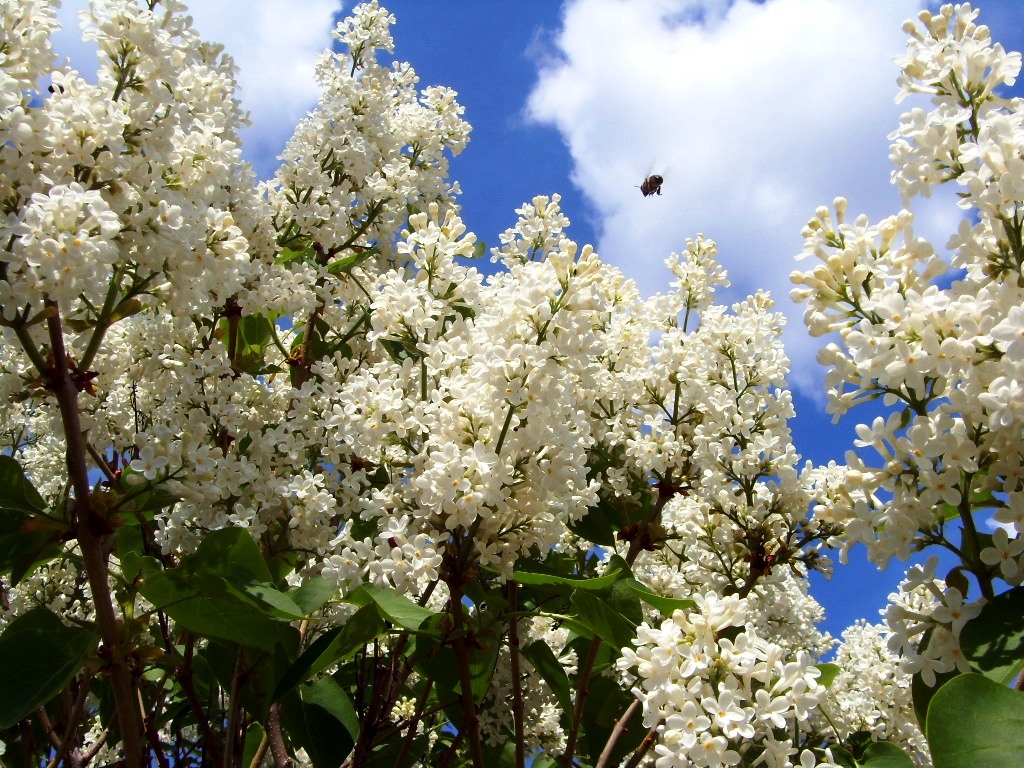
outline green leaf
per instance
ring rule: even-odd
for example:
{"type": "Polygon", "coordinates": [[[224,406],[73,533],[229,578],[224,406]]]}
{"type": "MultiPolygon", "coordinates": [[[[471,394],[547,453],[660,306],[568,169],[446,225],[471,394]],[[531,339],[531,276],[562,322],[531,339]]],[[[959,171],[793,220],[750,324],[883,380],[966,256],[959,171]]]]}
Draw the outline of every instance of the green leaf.
{"type": "Polygon", "coordinates": [[[563,576],[541,563],[526,561],[521,564],[522,570],[513,571],[513,579],[519,583],[525,585],[556,588],[556,591],[570,590],[600,591],[610,587],[620,580],[631,577],[631,572],[627,564],[618,556],[613,556],[606,567],[605,573],[598,577],[583,578],[563,576]]]}
{"type": "Polygon", "coordinates": [[[239,569],[249,572],[257,581],[271,582],[273,579],[259,548],[248,529],[239,527],[231,527],[213,531],[205,536],[194,554],[184,559],[182,565],[187,561],[189,567],[195,572],[203,570],[216,570],[225,566],[233,566],[232,570],[239,569]]]}
{"type": "Polygon", "coordinates": [[[84,628],[65,626],[58,617],[47,609],[41,607],[30,610],[12,621],[0,636],[0,663],[5,671],[0,676],[0,729],[12,728],[22,719],[46,703],[69,683],[99,642],[99,634],[84,628]]]}
{"type": "Polygon", "coordinates": [[[162,610],[176,622],[193,632],[203,636],[223,639],[271,652],[277,643],[278,624],[272,619],[255,611],[252,607],[233,599],[210,598],[200,593],[190,599],[164,606],[162,610]]]}
{"type": "Polygon", "coordinates": [[[194,574],[182,566],[175,568],[145,573],[146,558],[138,558],[135,563],[143,569],[144,578],[139,584],[139,591],[158,611],[169,605],[189,599],[197,595],[199,590],[194,574]]]}
{"type": "Polygon", "coordinates": [[[430,748],[427,734],[418,735],[411,739],[410,745],[404,759],[401,763],[397,762],[399,756],[404,746],[404,741],[407,735],[404,731],[401,738],[394,738],[386,740],[374,749],[368,762],[368,766],[381,766],[385,768],[411,768],[424,765],[418,758],[430,748]]]}
{"type": "Polygon", "coordinates": [[[18,511],[32,514],[45,512],[47,508],[46,502],[25,475],[21,466],[17,460],[7,455],[0,455],[0,509],[18,511]]]}
{"type": "Polygon", "coordinates": [[[501,643],[496,635],[489,633],[477,633],[474,637],[474,644],[469,653],[469,667],[471,679],[471,686],[474,696],[477,701],[481,700],[489,689],[496,667],[501,643]]]}
{"type": "Polygon", "coordinates": [[[554,654],[550,647],[541,640],[535,640],[522,649],[523,656],[528,660],[553,692],[563,713],[572,713],[572,701],[569,681],[563,665],[554,654]]]}
{"type": "Polygon", "coordinates": [[[571,602],[577,612],[576,619],[590,629],[592,633],[600,637],[615,648],[630,647],[635,636],[636,624],[611,607],[601,598],[586,591],[577,590],[572,593],[571,602]]]}
{"type": "Polygon", "coordinates": [[[386,352],[393,361],[398,364],[403,364],[406,359],[418,360],[422,355],[418,349],[410,343],[405,342],[393,339],[382,339],[378,341],[384,348],[386,352]]]}
{"type": "Polygon", "coordinates": [[[360,729],[359,717],[350,699],[340,684],[333,677],[323,677],[312,683],[302,685],[300,689],[300,697],[304,703],[319,706],[330,714],[343,725],[351,738],[353,743],[358,736],[360,729]]]}
{"type": "Polygon", "coordinates": [[[107,324],[113,324],[125,318],[138,314],[143,311],[146,307],[139,298],[133,296],[123,299],[115,308],[111,314],[107,319],[107,324]]]}
{"type": "Polygon", "coordinates": [[[364,583],[345,600],[361,607],[371,603],[376,604],[382,617],[399,627],[412,631],[416,631],[425,620],[436,613],[420,606],[405,596],[397,594],[393,589],[364,583]]]}
{"type": "Polygon", "coordinates": [[[271,319],[261,314],[250,314],[240,318],[238,328],[240,335],[246,346],[263,349],[272,341],[273,328],[271,319]]]}
{"type": "Polygon", "coordinates": [[[321,576],[306,577],[298,588],[291,590],[287,593],[304,614],[308,616],[318,610],[336,594],[337,590],[333,581],[321,576]]]}
{"type": "Polygon", "coordinates": [[[377,248],[363,248],[359,251],[334,260],[327,266],[327,271],[334,275],[349,273],[353,268],[378,252],[377,248]]]}
{"type": "Polygon", "coordinates": [[[816,665],[820,672],[818,682],[826,688],[830,687],[838,675],[841,671],[841,667],[835,664],[829,663],[822,663],[816,665]]]}
{"type": "Polygon", "coordinates": [[[205,537],[194,554],[184,558],[178,567],[157,572],[147,576],[140,585],[140,593],[155,606],[186,628],[200,635],[222,639],[271,651],[277,641],[278,629],[277,619],[302,618],[301,610],[292,601],[269,585],[271,574],[252,535],[245,528],[228,528],[212,532],[205,537]]]}
{"type": "MultiPolygon", "coordinates": [[[[607,593],[606,601],[609,607],[622,616],[631,624],[634,629],[642,622],[644,617],[642,604],[637,591],[629,582],[634,579],[616,581],[607,593]]],[[[603,598],[605,593],[600,594],[603,598]]]]}
{"type": "Polygon", "coordinates": [[[873,743],[866,748],[860,764],[868,768],[915,768],[915,762],[898,746],[890,742],[879,741],[873,743]]]}
{"type": "Polygon", "coordinates": [[[201,581],[208,594],[233,598],[239,602],[248,605],[267,616],[283,620],[300,620],[306,617],[305,612],[293,601],[289,595],[278,590],[271,584],[253,580],[244,573],[237,573],[226,576],[211,574],[205,574],[201,581]]]}
{"type": "Polygon", "coordinates": [[[353,655],[376,637],[385,633],[385,625],[374,602],[360,608],[346,622],[343,626],[332,628],[316,639],[290,667],[283,674],[272,697],[275,702],[300,683],[311,678],[325,669],[353,655]]]}
{"type": "Polygon", "coordinates": [[[1010,689],[979,674],[970,673],[961,675],[945,684],[935,695],[929,708],[925,729],[935,768],[977,768],[981,766],[1012,766],[1021,764],[1021,757],[1024,753],[1024,693],[1010,689]]]}
{"type": "Polygon", "coordinates": [[[461,683],[457,660],[454,649],[451,644],[440,640],[440,628],[442,623],[446,622],[446,617],[440,615],[429,620],[426,626],[439,629],[435,634],[416,635],[413,642],[414,652],[413,656],[415,669],[423,678],[433,680],[438,698],[443,700],[448,692],[454,692],[461,689],[461,683]]]}
{"type": "Polygon", "coordinates": [[[983,605],[980,614],[965,624],[960,635],[960,645],[973,670],[981,673],[993,681],[1006,685],[1011,684],[1024,666],[1024,587],[1017,586],[999,595],[983,605]]]}
{"type": "Polygon", "coordinates": [[[605,499],[601,499],[597,504],[592,507],[579,519],[569,523],[569,527],[572,532],[585,539],[598,545],[610,547],[616,543],[616,533],[622,523],[622,514],[617,508],[605,499]]]}
{"type": "Polygon", "coordinates": [[[843,747],[834,745],[830,747],[833,763],[842,768],[858,768],[858,764],[850,752],[843,747]]]}
{"type": "Polygon", "coordinates": [[[483,257],[487,252],[487,246],[485,241],[481,240],[477,240],[474,245],[473,252],[469,258],[478,259],[483,257]]]}
{"type": "Polygon", "coordinates": [[[19,526],[11,533],[0,536],[0,574],[10,573],[11,584],[16,586],[38,566],[58,556],[63,549],[61,542],[63,534],[52,529],[26,530],[35,521],[44,521],[49,519],[41,516],[31,517],[17,513],[11,513],[7,515],[0,514],[0,518],[5,518],[10,522],[19,526]]]}
{"type": "Polygon", "coordinates": [[[255,758],[262,740],[265,734],[263,727],[259,723],[254,722],[246,729],[242,763],[243,766],[250,766],[255,758]]]}
{"type": "Polygon", "coordinates": [[[126,467],[122,475],[122,481],[130,485],[136,482],[144,482],[148,484],[138,488],[133,487],[131,492],[118,500],[116,504],[111,508],[111,513],[119,516],[121,521],[129,525],[138,523],[137,515],[149,520],[153,519],[154,514],[175,504],[180,501],[180,497],[167,492],[160,483],[148,483],[141,473],[126,467]]]}
{"type": "Polygon", "coordinates": [[[675,610],[689,611],[697,604],[691,599],[672,598],[656,594],[650,588],[634,579],[629,579],[625,584],[638,595],[641,600],[655,608],[665,617],[671,617],[675,610]]]}
{"type": "Polygon", "coordinates": [[[296,250],[288,248],[283,248],[278,256],[275,260],[277,264],[285,266],[298,261],[312,260],[316,257],[312,248],[308,248],[301,250],[296,250]]]}
{"type": "Polygon", "coordinates": [[[282,703],[281,711],[282,723],[290,739],[304,749],[312,762],[313,768],[338,768],[344,761],[354,744],[343,723],[328,710],[316,703],[306,701],[294,690],[282,703]]]}
{"type": "Polygon", "coordinates": [[[490,768],[516,768],[515,757],[515,744],[510,740],[491,745],[491,743],[484,741],[483,748],[484,764],[490,768]]]}
{"type": "MultiPolygon", "coordinates": [[[[436,614],[425,623],[415,638],[415,668],[423,677],[432,679],[440,692],[462,690],[461,680],[454,639],[450,636],[443,637],[442,627],[450,622],[445,614],[436,614]]],[[[477,701],[481,700],[488,690],[495,670],[500,645],[498,636],[493,631],[474,631],[465,644],[471,683],[471,692],[477,701]]],[[[439,698],[443,698],[444,693],[438,693],[439,698]]]]}

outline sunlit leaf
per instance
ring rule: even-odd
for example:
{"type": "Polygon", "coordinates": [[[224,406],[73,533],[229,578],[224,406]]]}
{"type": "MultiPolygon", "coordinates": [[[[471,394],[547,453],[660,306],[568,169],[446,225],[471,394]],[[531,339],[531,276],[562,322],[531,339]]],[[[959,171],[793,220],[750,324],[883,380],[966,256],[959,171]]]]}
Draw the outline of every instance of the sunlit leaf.
{"type": "Polygon", "coordinates": [[[250,606],[235,600],[206,597],[200,592],[191,598],[162,607],[163,611],[180,625],[199,635],[223,639],[268,651],[272,651],[277,641],[277,625],[274,620],[256,611],[250,606]]]}
{"type": "Polygon", "coordinates": [[[300,689],[300,697],[304,703],[318,706],[328,712],[340,723],[344,726],[353,742],[358,736],[360,728],[359,718],[351,701],[342,687],[332,677],[323,677],[312,683],[302,685],[300,689]]]}
{"type": "Polygon", "coordinates": [[[577,590],[572,594],[571,603],[577,612],[576,619],[586,625],[592,632],[617,649],[630,646],[635,635],[636,624],[631,621],[608,605],[605,601],[589,592],[577,590]]]}
{"type": "Polygon", "coordinates": [[[513,579],[521,584],[533,586],[551,587],[569,590],[599,591],[609,588],[618,581],[632,576],[627,564],[616,556],[610,560],[602,576],[586,578],[564,576],[541,563],[525,561],[520,564],[521,570],[513,571],[513,579]]]}
{"type": "Polygon", "coordinates": [[[890,742],[874,742],[865,749],[860,765],[866,768],[915,768],[915,762],[898,746],[890,742]]]}
{"type": "Polygon", "coordinates": [[[985,603],[978,616],[965,623],[960,635],[960,645],[973,670],[1001,684],[1011,684],[1024,666],[1024,587],[1017,586],[985,603]]]}
{"type": "Polygon", "coordinates": [[[322,576],[312,576],[304,579],[300,586],[288,592],[289,596],[301,610],[304,614],[309,615],[318,610],[337,593],[337,589],[333,581],[322,576]]]}
{"type": "Polygon", "coordinates": [[[393,624],[407,630],[417,630],[424,621],[436,613],[420,606],[405,596],[397,594],[393,589],[365,583],[346,598],[347,602],[362,606],[372,603],[376,604],[382,616],[393,624]]]}
{"type": "Polygon", "coordinates": [[[13,510],[32,514],[44,512],[47,508],[44,500],[31,482],[27,479],[19,462],[11,456],[5,455],[0,455],[0,510],[13,510]]]}
{"type": "Polygon", "coordinates": [[[827,688],[831,686],[835,679],[842,670],[838,665],[830,663],[821,663],[816,665],[820,672],[818,682],[822,685],[827,688]]]}
{"type": "Polygon", "coordinates": [[[981,766],[1008,766],[1019,765],[1024,751],[1024,692],[1012,690],[979,674],[970,673],[959,676],[945,684],[935,695],[929,708],[925,730],[932,756],[934,768],[977,768],[981,766]]]}

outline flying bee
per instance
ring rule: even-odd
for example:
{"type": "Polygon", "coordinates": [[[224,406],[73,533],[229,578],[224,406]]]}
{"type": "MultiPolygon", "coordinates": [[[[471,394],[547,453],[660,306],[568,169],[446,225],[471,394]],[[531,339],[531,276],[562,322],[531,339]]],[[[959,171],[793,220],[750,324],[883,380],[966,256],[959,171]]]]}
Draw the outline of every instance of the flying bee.
{"type": "Polygon", "coordinates": [[[654,174],[645,178],[640,188],[643,195],[645,197],[655,194],[661,195],[661,188],[664,181],[663,177],[660,175],[654,174]]]}

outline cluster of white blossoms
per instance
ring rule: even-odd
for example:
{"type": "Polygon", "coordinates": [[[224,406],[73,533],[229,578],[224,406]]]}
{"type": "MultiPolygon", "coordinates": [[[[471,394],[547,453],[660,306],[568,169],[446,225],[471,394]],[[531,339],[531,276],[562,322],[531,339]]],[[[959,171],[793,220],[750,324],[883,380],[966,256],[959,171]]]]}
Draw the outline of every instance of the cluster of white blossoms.
{"type": "Polygon", "coordinates": [[[233,94],[233,67],[217,48],[201,44],[175,1],[150,12],[127,3],[96,3],[87,15],[86,36],[97,44],[101,61],[95,84],[66,68],[54,69],[49,37],[55,19],[49,4],[4,2],[2,31],[6,76],[17,75],[0,111],[0,196],[3,200],[2,238],[5,243],[0,289],[5,320],[29,319],[49,300],[81,325],[97,322],[114,286],[128,294],[161,293],[171,311],[188,313],[214,306],[237,291],[248,274],[250,256],[269,245],[263,205],[254,188],[251,169],[241,158],[237,132],[242,116],[233,94]]]}
{"type": "MultiPolygon", "coordinates": [[[[932,93],[936,108],[910,112],[894,137],[895,178],[908,198],[941,181],[956,182],[972,215],[954,238],[950,266],[914,234],[908,211],[873,225],[822,208],[806,230],[807,248],[822,264],[795,277],[813,334],[839,334],[824,352],[833,413],[878,396],[895,412],[857,430],[861,447],[878,450],[881,466],[852,454],[847,467],[802,465],[787,424],[794,414],[780,316],[763,292],[725,308],[714,301],[728,280],[711,241],[699,235],[666,262],[673,276],[668,292],[642,300],[634,283],[569,238],[557,195],[534,197],[490,254],[504,269],[489,278],[466,264],[485,250],[459,217],[447,163],[469,140],[461,108],[448,88],[421,88],[408,64],[386,65],[394,18],[374,2],[358,6],[334,33],[339,46],[318,61],[321,102],[295,130],[274,180],[258,185],[240,156],[231,62],[195,36],[177,0],[151,4],[98,0],[84,21],[101,54],[96,83],[54,65],[49,4],[0,0],[0,206],[0,331],[0,415],[3,443],[55,510],[69,501],[65,429],[70,422],[85,436],[93,508],[109,512],[110,531],[130,522],[156,567],[171,568],[218,528],[248,528],[268,561],[288,562],[290,588],[320,575],[332,599],[302,624],[305,650],[345,623],[364,594],[388,594],[414,616],[435,612],[443,643],[467,653],[483,618],[499,617],[497,660],[480,712],[461,721],[499,745],[516,725],[505,700],[518,699],[527,748],[561,754],[578,742],[582,710],[510,641],[510,615],[528,645],[585,698],[591,672],[620,691],[653,734],[646,760],[659,768],[694,765],[830,766],[833,746],[859,732],[900,743],[924,766],[929,758],[908,704],[908,679],[966,669],[958,632],[983,606],[958,579],[938,580],[932,567],[915,570],[887,612],[888,629],[858,627],[848,633],[831,693],[819,662],[833,641],[816,629],[823,611],[808,593],[808,571],[830,571],[824,549],[866,542],[879,563],[944,539],[944,523],[958,515],[971,532],[976,509],[992,509],[1005,530],[983,540],[965,569],[980,581],[1024,582],[1024,468],[1020,453],[1024,351],[1024,203],[1019,202],[1022,103],[1001,101],[996,86],[1013,78],[1020,60],[993,46],[968,5],[923,15],[904,63],[903,89],[932,93]],[[587,617],[546,612],[542,599],[502,612],[485,604],[526,566],[541,584],[555,560],[560,600],[578,577],[625,563],[652,607],[631,592],[635,640],[620,650],[598,632],[570,637],[587,617]],[[78,395],[75,422],[54,402],[57,342],[78,395]]],[[[368,648],[394,650],[388,686],[373,687],[382,720],[362,723],[373,738],[388,717],[408,724],[424,716],[409,694],[430,689],[401,621],[385,611],[389,625],[362,652],[324,665],[378,675],[368,648]]],[[[1,594],[4,623],[38,604],[84,620],[95,585],[58,557],[1,594]]],[[[171,633],[137,595],[135,637],[171,633]]],[[[447,712],[417,726],[443,741],[447,712]]]]}
{"type": "Polygon", "coordinates": [[[972,669],[960,647],[959,637],[964,625],[979,614],[986,600],[982,598],[969,603],[964,602],[964,595],[959,588],[948,585],[935,574],[938,558],[932,557],[922,566],[913,566],[908,572],[897,593],[891,594],[884,615],[889,634],[888,647],[901,655],[901,668],[908,674],[919,674],[926,685],[935,686],[937,675],[959,672],[968,672],[972,669]]]}
{"type": "Polygon", "coordinates": [[[814,750],[810,717],[825,698],[826,688],[818,680],[820,673],[807,651],[796,654],[764,638],[751,628],[748,601],[735,595],[723,597],[713,592],[694,594],[695,610],[678,610],[656,627],[643,623],[637,631],[636,649],[624,649],[618,666],[636,677],[634,690],[643,703],[644,725],[656,728],[660,742],[654,747],[657,768],[680,768],[684,766],[725,766],[758,763],[771,767],[831,765],[829,757],[814,750]]]}
{"type": "Polygon", "coordinates": [[[428,202],[448,205],[459,187],[447,183],[448,154],[460,153],[468,141],[469,125],[461,119],[462,110],[452,90],[435,86],[417,91],[418,76],[408,64],[396,64],[390,68],[376,61],[379,53],[394,51],[390,27],[396,19],[374,1],[360,6],[333,31],[342,52],[325,52],[317,64],[316,77],[323,91],[316,109],[300,122],[282,154],[282,165],[267,188],[281,245],[305,255],[303,262],[310,270],[323,269],[352,254],[374,254],[384,269],[396,258],[392,248],[396,237],[404,226],[408,211],[423,209],[428,202]]]}
{"type": "Polygon", "coordinates": [[[1022,60],[991,40],[988,28],[975,22],[978,11],[965,3],[922,14],[903,28],[912,38],[902,59],[901,94],[929,94],[932,109],[914,108],[904,116],[892,139],[893,178],[907,202],[942,183],[955,185],[964,217],[946,246],[952,252],[947,262],[932,244],[914,235],[912,214],[906,209],[873,225],[863,216],[847,221],[845,200],[836,199],[833,212],[821,207],[806,229],[805,255],[820,260],[811,270],[794,273],[794,298],[807,304],[805,318],[812,335],[838,334],[819,355],[828,370],[829,407],[837,418],[858,404],[879,398],[889,412],[857,427],[859,453],[848,453],[845,484],[829,514],[846,528],[846,544],[867,543],[872,560],[884,566],[894,556],[904,559],[929,544],[944,546],[964,560],[956,586],[946,587],[931,570],[922,571],[891,610],[890,624],[911,668],[925,674],[967,668],[955,639],[961,625],[1000,589],[1021,583],[1024,464],[1019,448],[1024,422],[1024,270],[1024,173],[1024,102],[1001,98],[999,88],[1014,83],[1022,60]],[[925,649],[908,640],[936,622],[951,631],[935,631],[925,649]],[[984,520],[991,517],[1005,528],[991,537],[977,529],[984,520]],[[960,526],[967,544],[949,540],[949,530],[960,526]]]}
{"type": "Polygon", "coordinates": [[[884,624],[871,624],[861,621],[843,631],[843,638],[835,653],[834,662],[838,670],[828,687],[827,698],[820,707],[820,716],[829,718],[821,723],[821,729],[836,728],[838,737],[844,740],[855,734],[867,734],[871,740],[887,741],[897,744],[921,766],[931,765],[927,743],[914,713],[911,688],[911,675],[902,667],[900,655],[890,647],[891,632],[884,624]]]}
{"type": "MultiPolygon", "coordinates": [[[[604,453],[622,458],[607,470],[609,488],[623,499],[641,497],[643,484],[656,489],[657,526],[641,528],[616,547],[622,556],[636,555],[632,573],[661,596],[696,601],[697,608],[663,617],[654,612],[639,629],[634,647],[625,649],[618,665],[644,708],[644,725],[656,731],[656,766],[761,764],[779,766],[828,764],[812,714],[825,695],[816,663],[832,643],[815,628],[824,612],[807,593],[807,571],[830,569],[821,547],[836,545],[841,530],[823,513],[844,473],[838,467],[800,468],[787,424],[794,412],[785,384],[789,366],[780,341],[782,320],[765,294],[757,294],[727,310],[713,303],[716,287],[728,283],[715,258],[715,244],[700,237],[667,261],[676,278],[669,293],[652,298],[642,309],[646,333],[657,337],[646,365],[620,354],[608,360],[605,409],[609,428],[603,433],[604,453]]],[[[640,330],[619,317],[616,332],[639,337],[640,330]]]]}

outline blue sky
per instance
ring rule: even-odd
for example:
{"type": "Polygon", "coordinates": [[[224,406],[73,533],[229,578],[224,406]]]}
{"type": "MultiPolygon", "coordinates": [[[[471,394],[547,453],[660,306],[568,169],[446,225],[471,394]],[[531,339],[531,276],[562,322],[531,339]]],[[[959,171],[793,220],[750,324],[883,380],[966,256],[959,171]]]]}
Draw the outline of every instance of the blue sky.
{"type": "MultiPolygon", "coordinates": [[[[649,294],[667,287],[663,258],[699,232],[716,240],[734,286],[722,301],[734,301],[759,288],[770,289],[789,320],[785,344],[792,359],[798,417],[794,426],[797,449],[813,462],[840,461],[853,440],[853,420],[834,426],[823,410],[821,369],[813,359],[820,342],[805,335],[798,310],[788,301],[789,277],[802,246],[800,231],[817,206],[844,194],[852,211],[878,218],[898,210],[898,195],[889,183],[888,136],[907,104],[894,105],[897,69],[891,60],[905,50],[902,20],[916,16],[924,0],[479,0],[383,0],[395,17],[396,56],[413,64],[423,83],[453,86],[474,128],[469,145],[450,170],[463,187],[463,215],[468,227],[491,246],[516,219],[515,208],[539,194],[560,193],[574,240],[593,243],[604,259],[619,266],[649,294]],[[636,187],[652,171],[665,176],[664,195],[645,199],[636,187]]],[[[277,156],[299,117],[316,103],[312,58],[328,44],[333,23],[354,6],[350,0],[193,0],[190,10],[203,37],[223,42],[241,68],[242,100],[254,122],[244,135],[246,154],[264,177],[272,174],[277,156]]],[[[828,611],[827,629],[836,635],[858,616],[873,620],[902,575],[902,563],[876,574],[859,550],[828,584],[815,580],[814,593],[828,611]]],[[[1024,9],[1018,0],[990,0],[977,4],[995,39],[1011,50],[1024,50],[1024,9]]],[[[959,216],[950,195],[940,194],[915,209],[919,232],[943,245],[959,216]]],[[[70,28],[57,45],[86,74],[94,67],[77,38],[75,15],[85,0],[65,0],[61,17],[70,28]]]]}

